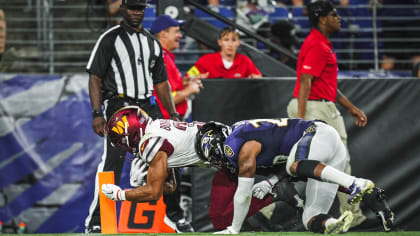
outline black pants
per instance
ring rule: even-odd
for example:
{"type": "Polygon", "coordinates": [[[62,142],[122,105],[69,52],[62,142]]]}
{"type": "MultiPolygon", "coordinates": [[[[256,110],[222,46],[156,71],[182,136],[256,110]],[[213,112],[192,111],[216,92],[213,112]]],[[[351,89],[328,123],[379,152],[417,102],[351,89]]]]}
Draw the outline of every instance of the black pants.
{"type": "MultiPolygon", "coordinates": [[[[117,97],[108,100],[105,109],[105,114],[107,119],[111,117],[116,111],[125,106],[134,105],[141,107],[152,119],[162,119],[163,117],[157,102],[154,106],[150,104],[149,100],[137,100],[117,97]]],[[[126,154],[125,150],[111,144],[109,140],[107,140],[107,144],[104,152],[106,155],[104,165],[102,170],[98,170],[98,172],[103,171],[114,171],[114,180],[116,185],[119,184],[126,154]]],[[[167,211],[168,217],[173,215],[177,217],[178,215],[182,214],[182,210],[179,205],[180,195],[178,190],[181,183],[180,178],[179,170],[175,169],[177,181],[178,184],[176,193],[164,197],[165,204],[167,205],[167,211]]],[[[86,227],[91,228],[95,225],[100,225],[100,211],[98,197],[94,197],[91,208],[95,207],[92,215],[91,213],[86,220],[86,227]]],[[[95,191],[101,191],[100,186],[96,186],[95,191]]]]}

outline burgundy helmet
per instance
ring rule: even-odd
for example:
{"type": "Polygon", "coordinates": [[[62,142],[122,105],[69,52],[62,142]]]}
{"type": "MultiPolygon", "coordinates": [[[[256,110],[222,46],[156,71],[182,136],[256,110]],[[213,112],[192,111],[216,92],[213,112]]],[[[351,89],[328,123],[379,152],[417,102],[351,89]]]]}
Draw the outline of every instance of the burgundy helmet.
{"type": "Polygon", "coordinates": [[[147,113],[137,106],[127,106],[122,108],[115,112],[109,120],[107,126],[107,136],[110,140],[112,144],[120,147],[128,152],[135,154],[139,151],[138,147],[141,139],[145,133],[146,125],[152,120],[147,113]]]}

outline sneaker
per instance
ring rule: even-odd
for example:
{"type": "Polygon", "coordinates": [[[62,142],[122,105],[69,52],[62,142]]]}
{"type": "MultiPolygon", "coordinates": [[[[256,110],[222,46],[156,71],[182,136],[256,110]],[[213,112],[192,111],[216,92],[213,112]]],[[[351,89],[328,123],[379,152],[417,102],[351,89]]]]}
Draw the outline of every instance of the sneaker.
{"type": "Polygon", "coordinates": [[[370,209],[375,212],[378,217],[381,221],[384,229],[387,232],[392,230],[393,224],[395,217],[394,213],[390,208],[388,203],[386,200],[385,190],[375,187],[371,193],[366,195],[365,194],[365,198],[362,202],[370,209]]]}
{"type": "Polygon", "coordinates": [[[350,227],[354,217],[353,218],[353,213],[350,211],[345,211],[338,219],[335,223],[329,224],[326,228],[324,232],[326,234],[333,234],[344,233],[348,231],[350,227]]]}
{"type": "Polygon", "coordinates": [[[101,233],[101,226],[99,225],[94,225],[85,229],[85,233],[90,233],[88,234],[95,233],[101,233]]]}
{"type": "Polygon", "coordinates": [[[353,183],[349,188],[350,195],[348,199],[348,203],[352,205],[354,205],[358,203],[363,200],[364,195],[372,192],[375,185],[372,181],[366,179],[360,178],[356,178],[356,179],[353,183]]]}
{"type": "Polygon", "coordinates": [[[184,217],[176,222],[176,226],[175,231],[178,233],[184,233],[195,232],[193,227],[192,226],[189,222],[188,223],[184,217]]]}
{"type": "Polygon", "coordinates": [[[392,230],[394,219],[394,212],[390,211],[390,212],[379,211],[378,213],[377,211],[377,216],[381,219],[382,223],[382,225],[385,231],[388,232],[392,230]]]}

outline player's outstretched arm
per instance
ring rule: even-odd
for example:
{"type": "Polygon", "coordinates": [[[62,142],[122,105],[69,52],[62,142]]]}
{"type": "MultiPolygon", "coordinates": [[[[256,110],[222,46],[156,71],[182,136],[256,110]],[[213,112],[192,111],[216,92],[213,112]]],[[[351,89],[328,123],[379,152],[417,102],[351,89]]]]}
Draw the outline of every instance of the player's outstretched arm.
{"type": "Polygon", "coordinates": [[[158,200],[163,194],[164,183],[167,177],[167,156],[166,152],[159,151],[152,160],[149,165],[146,185],[136,188],[130,191],[127,191],[126,196],[127,200],[132,201],[141,202],[158,200]]]}
{"type": "Polygon", "coordinates": [[[158,200],[162,196],[164,187],[164,183],[167,177],[167,156],[166,152],[159,151],[153,159],[149,166],[148,170],[147,179],[146,185],[138,187],[133,189],[123,190],[118,186],[111,184],[104,184],[102,187],[102,191],[106,196],[112,200],[116,201],[125,200],[137,202],[145,202],[158,200]]]}
{"type": "MultiPolygon", "coordinates": [[[[140,158],[134,158],[131,165],[130,176],[130,185],[133,187],[137,187],[145,185],[147,181],[148,167],[148,165],[140,158]]],[[[168,169],[168,177],[164,185],[164,191],[163,189],[164,194],[172,193],[176,191],[177,185],[174,170],[175,169],[172,168],[168,169]]]]}

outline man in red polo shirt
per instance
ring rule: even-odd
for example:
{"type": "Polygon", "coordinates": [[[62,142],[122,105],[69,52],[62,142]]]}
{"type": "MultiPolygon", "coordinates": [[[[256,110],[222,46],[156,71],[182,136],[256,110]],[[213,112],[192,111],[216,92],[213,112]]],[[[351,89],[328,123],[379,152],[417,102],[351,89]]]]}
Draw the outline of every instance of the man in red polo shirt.
{"type": "MultiPolygon", "coordinates": [[[[184,118],[188,107],[187,99],[190,95],[199,93],[202,86],[200,79],[208,77],[205,73],[194,77],[190,76],[182,77],[175,63],[175,56],[172,52],[179,47],[179,41],[182,37],[179,26],[184,22],[178,21],[167,15],[160,15],[152,24],[151,31],[156,37],[160,43],[163,49],[164,59],[170,85],[171,85],[173,98],[176,110],[181,118],[184,118]]],[[[159,100],[157,100],[162,112],[164,118],[168,119],[170,116],[159,100]]]]}
{"type": "Polygon", "coordinates": [[[187,73],[189,75],[194,76],[209,72],[208,78],[229,78],[233,79],[244,78],[260,78],[262,75],[250,58],[244,55],[237,53],[237,49],[240,45],[239,33],[232,27],[226,27],[221,31],[218,42],[221,49],[221,51],[215,53],[207,54],[201,57],[187,73]]]}
{"type": "MultiPolygon", "coordinates": [[[[349,101],[337,88],[337,77],[338,69],[336,55],[333,49],[333,45],[328,39],[332,33],[340,31],[340,17],[332,4],[326,0],[321,0],[307,5],[308,14],[312,30],[305,40],[300,51],[297,64],[297,78],[293,96],[287,108],[288,116],[292,118],[303,118],[309,120],[319,119],[326,122],[337,130],[343,142],[347,147],[347,135],[343,118],[340,113],[335,104],[336,101],[346,108],[353,117],[357,126],[364,127],[367,123],[367,116],[349,101]]],[[[352,224],[353,227],[363,222],[366,218],[360,209],[359,205],[352,206],[346,203],[347,195],[343,193],[338,193],[337,195],[340,202],[340,211],[351,210],[355,217],[352,224]]],[[[351,174],[350,158],[348,154],[345,172],[351,174]]]]}

